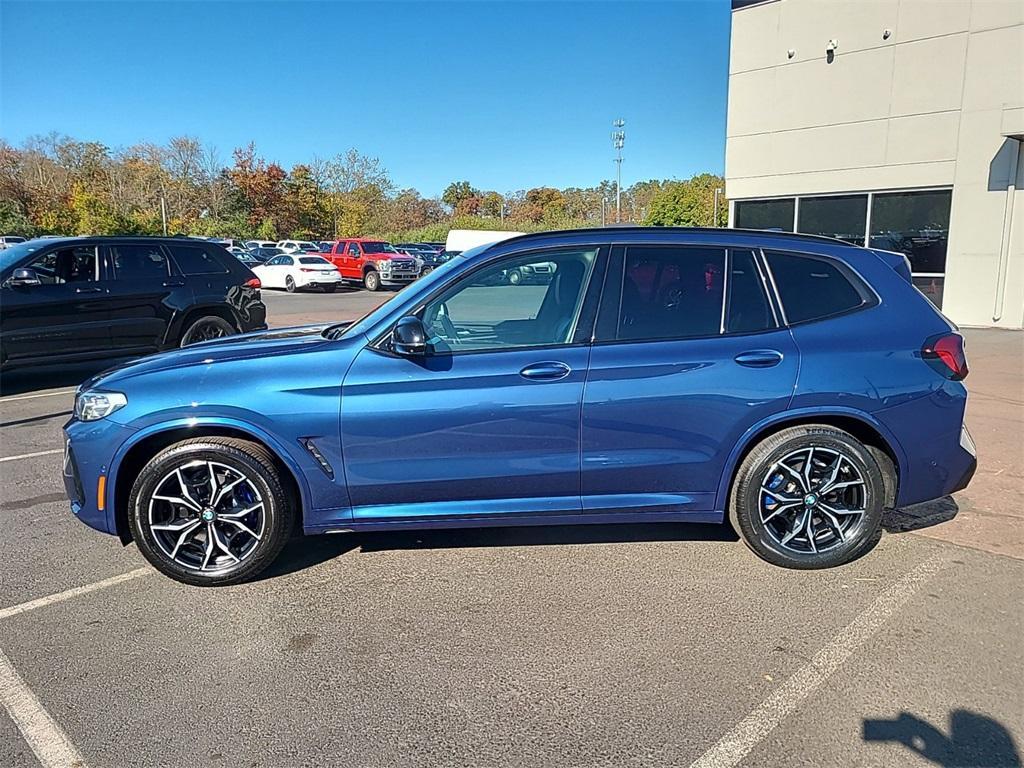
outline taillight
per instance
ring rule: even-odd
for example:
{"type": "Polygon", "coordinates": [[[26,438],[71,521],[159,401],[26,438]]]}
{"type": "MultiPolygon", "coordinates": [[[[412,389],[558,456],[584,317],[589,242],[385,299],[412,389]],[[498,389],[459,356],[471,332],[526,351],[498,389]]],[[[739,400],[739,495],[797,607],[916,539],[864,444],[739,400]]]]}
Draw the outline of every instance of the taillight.
{"type": "Polygon", "coordinates": [[[958,333],[948,333],[932,337],[926,341],[922,349],[922,358],[926,360],[932,368],[947,378],[953,380],[963,380],[969,372],[964,346],[964,339],[958,333]]]}
{"type": "Polygon", "coordinates": [[[243,287],[255,288],[257,289],[261,288],[261,282],[258,277],[254,277],[250,279],[243,283],[243,287]]]}
{"type": "Polygon", "coordinates": [[[300,268],[299,272],[300,271],[306,273],[318,272],[320,270],[309,268],[300,268]]]}

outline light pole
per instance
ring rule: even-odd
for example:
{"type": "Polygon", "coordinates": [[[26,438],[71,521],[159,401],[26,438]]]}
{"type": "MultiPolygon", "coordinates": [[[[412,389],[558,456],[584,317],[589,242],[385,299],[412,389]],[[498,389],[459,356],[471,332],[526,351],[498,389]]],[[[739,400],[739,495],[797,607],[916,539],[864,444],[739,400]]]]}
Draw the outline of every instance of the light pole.
{"type": "Polygon", "coordinates": [[[617,223],[621,223],[621,175],[622,151],[625,139],[625,132],[622,130],[625,124],[625,120],[620,118],[612,122],[615,129],[611,133],[611,137],[616,153],[615,163],[617,167],[616,178],[616,219],[617,223]]]}
{"type": "Polygon", "coordinates": [[[608,202],[608,198],[603,196],[601,202],[601,217],[602,227],[606,227],[606,205],[608,202]]]}
{"type": "Polygon", "coordinates": [[[714,190],[713,219],[712,227],[719,227],[719,197],[723,190],[721,187],[716,187],[714,190]]]}

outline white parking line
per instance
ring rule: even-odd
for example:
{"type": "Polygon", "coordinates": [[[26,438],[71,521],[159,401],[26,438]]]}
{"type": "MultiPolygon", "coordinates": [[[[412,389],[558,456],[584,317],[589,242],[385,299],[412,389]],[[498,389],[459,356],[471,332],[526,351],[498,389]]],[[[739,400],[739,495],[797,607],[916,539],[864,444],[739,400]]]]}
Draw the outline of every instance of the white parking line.
{"type": "Polygon", "coordinates": [[[832,675],[854,652],[877,632],[890,617],[912,597],[927,581],[948,563],[939,555],[935,555],[922,563],[894,583],[825,646],[806,664],[692,764],[689,768],[732,768],[740,764],[759,742],[763,739],[804,700],[832,675]]]}
{"type": "Polygon", "coordinates": [[[86,768],[85,759],[70,741],[64,731],[52,718],[16,671],[9,658],[0,649],[0,700],[43,768],[86,768]]]}
{"type": "Polygon", "coordinates": [[[141,567],[134,570],[96,582],[73,588],[54,594],[9,607],[4,609],[0,609],[0,621],[22,613],[63,601],[85,594],[113,586],[152,573],[152,569],[141,567]]]}
{"type": "Polygon", "coordinates": [[[0,458],[0,463],[24,459],[63,453],[63,449],[54,449],[50,450],[42,451],[0,458]]]}
{"type": "Polygon", "coordinates": [[[8,397],[0,398],[0,404],[8,402],[47,397],[71,394],[75,392],[74,388],[50,392],[27,395],[10,396],[8,397]]]}

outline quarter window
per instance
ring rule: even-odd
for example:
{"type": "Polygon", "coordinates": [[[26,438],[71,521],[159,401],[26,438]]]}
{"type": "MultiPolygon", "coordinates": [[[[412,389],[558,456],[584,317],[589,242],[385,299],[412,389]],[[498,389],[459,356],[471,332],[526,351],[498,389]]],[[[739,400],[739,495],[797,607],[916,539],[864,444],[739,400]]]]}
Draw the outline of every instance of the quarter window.
{"type": "Polygon", "coordinates": [[[722,317],[725,252],[721,249],[677,247],[639,246],[626,249],[617,337],[621,340],[647,340],[688,338],[717,335],[721,330],[722,317]]]}
{"type": "Polygon", "coordinates": [[[116,276],[120,280],[165,278],[168,274],[168,265],[163,252],[158,245],[126,245],[113,245],[110,250],[116,276]]]}
{"type": "Polygon", "coordinates": [[[597,248],[579,251],[560,251],[516,257],[481,269],[428,303],[423,312],[423,321],[435,350],[452,352],[490,350],[566,344],[570,342],[581,307],[586,286],[597,256],[597,248]]]}
{"type": "Polygon", "coordinates": [[[171,245],[169,247],[175,262],[183,275],[223,274],[227,271],[212,254],[202,247],[171,245]]]}
{"type": "Polygon", "coordinates": [[[864,297],[847,276],[833,263],[824,259],[774,252],[765,252],[789,324],[815,320],[839,314],[859,307],[866,303],[864,297]]]}

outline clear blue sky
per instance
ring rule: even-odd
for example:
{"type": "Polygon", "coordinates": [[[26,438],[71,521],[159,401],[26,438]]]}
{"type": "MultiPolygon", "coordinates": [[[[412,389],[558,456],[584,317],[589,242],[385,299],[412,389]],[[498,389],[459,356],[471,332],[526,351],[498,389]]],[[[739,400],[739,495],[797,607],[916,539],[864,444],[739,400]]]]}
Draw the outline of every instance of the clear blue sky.
{"type": "Polygon", "coordinates": [[[0,12],[0,136],[16,144],[31,135],[55,131],[117,147],[185,134],[213,143],[228,162],[232,148],[254,141],[260,154],[287,167],[315,156],[329,157],[350,147],[380,158],[398,185],[415,187],[428,196],[438,194],[449,181],[466,178],[479,188],[507,191],[539,185],[590,186],[615,174],[609,134],[614,117],[627,119],[623,185],[650,178],[686,177],[698,171],[723,171],[729,20],[729,0],[661,2],[483,3],[118,2],[1,2],[0,12]]]}

